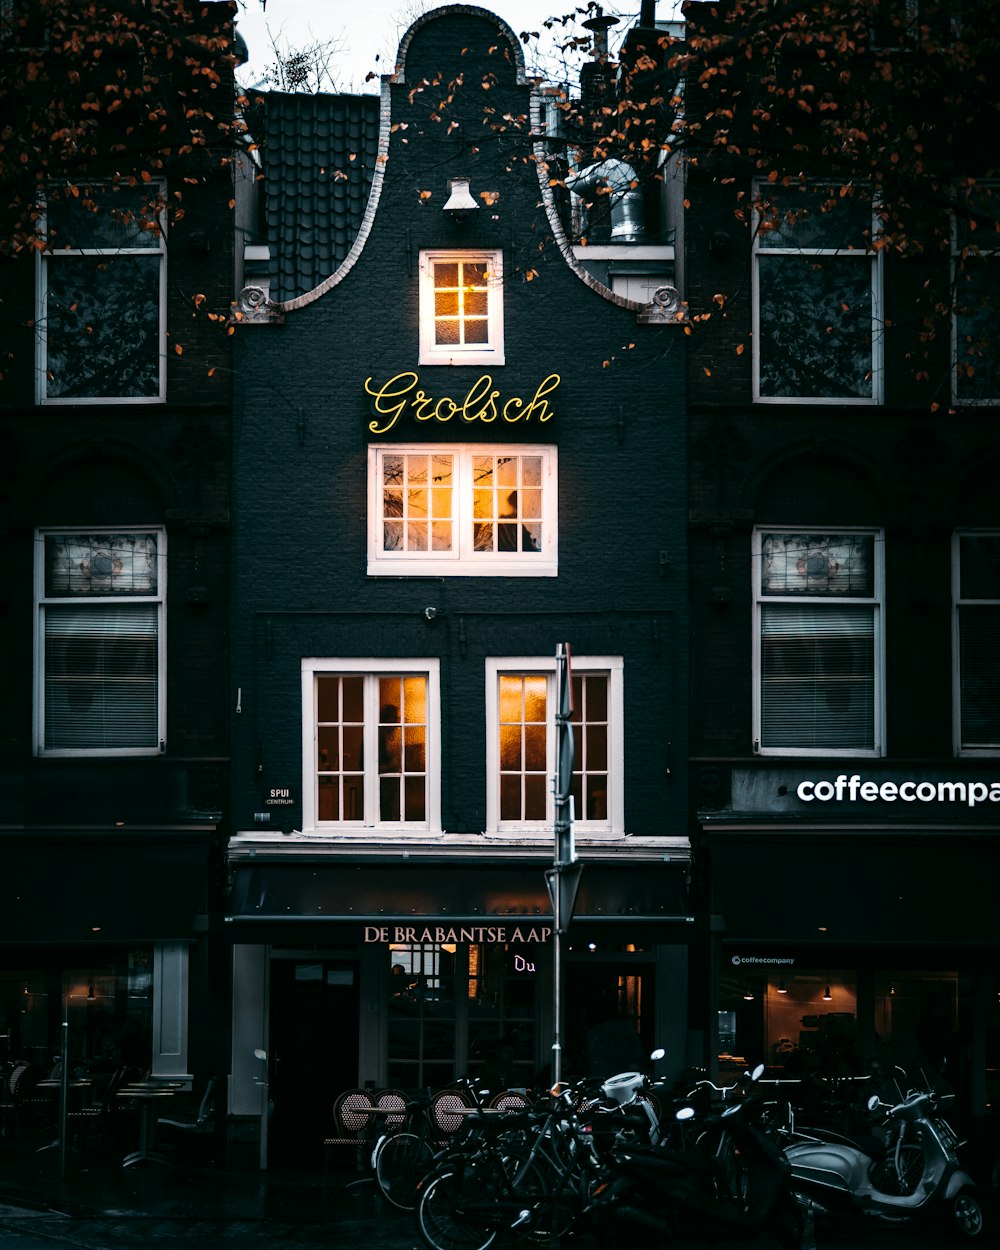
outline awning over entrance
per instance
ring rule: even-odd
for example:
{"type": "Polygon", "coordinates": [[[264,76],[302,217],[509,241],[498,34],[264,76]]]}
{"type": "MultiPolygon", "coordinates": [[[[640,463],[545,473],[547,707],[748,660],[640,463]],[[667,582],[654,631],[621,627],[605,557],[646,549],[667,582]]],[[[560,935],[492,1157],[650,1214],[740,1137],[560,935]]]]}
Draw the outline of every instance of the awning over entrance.
{"type": "Polygon", "coordinates": [[[209,830],[185,831],[136,831],[118,836],[32,832],[6,838],[0,844],[0,945],[173,941],[191,941],[200,917],[205,913],[209,830]]]}
{"type": "Polygon", "coordinates": [[[1000,871],[1000,842],[995,835],[967,836],[960,833],[881,835],[877,833],[840,838],[822,831],[780,836],[746,830],[740,834],[714,832],[710,843],[713,889],[712,911],[721,917],[723,937],[747,942],[929,945],[1000,945],[1000,926],[996,919],[995,900],[1000,871]]]}
{"type": "MultiPolygon", "coordinates": [[[[389,919],[476,921],[505,918],[529,920],[552,917],[542,863],[435,864],[392,861],[378,864],[275,862],[234,865],[229,920],[241,925],[264,922],[377,922],[389,919]]],[[[576,922],[631,920],[637,922],[687,922],[690,918],[683,867],[676,864],[613,865],[600,861],[583,867],[574,915],[576,922]]]]}

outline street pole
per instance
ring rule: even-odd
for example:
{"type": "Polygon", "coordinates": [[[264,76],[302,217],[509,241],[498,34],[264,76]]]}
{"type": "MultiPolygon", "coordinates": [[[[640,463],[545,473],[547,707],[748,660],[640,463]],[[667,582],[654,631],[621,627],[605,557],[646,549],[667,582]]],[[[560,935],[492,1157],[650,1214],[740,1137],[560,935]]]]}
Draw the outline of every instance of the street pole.
{"type": "Polygon", "coordinates": [[[573,835],[573,816],[572,781],[574,756],[571,655],[569,643],[559,643],[556,652],[556,773],[554,785],[554,866],[545,873],[553,908],[553,1018],[552,1077],[554,1087],[562,1081],[563,1059],[564,1003],[563,999],[565,934],[571,919],[582,864],[577,863],[573,835]]]}
{"type": "Polygon", "coordinates": [[[68,1020],[64,1020],[61,1025],[60,1054],[59,1123],[58,1131],[59,1153],[59,1174],[61,1181],[66,1179],[67,1152],[68,1106],[69,1056],[68,1020]]]}

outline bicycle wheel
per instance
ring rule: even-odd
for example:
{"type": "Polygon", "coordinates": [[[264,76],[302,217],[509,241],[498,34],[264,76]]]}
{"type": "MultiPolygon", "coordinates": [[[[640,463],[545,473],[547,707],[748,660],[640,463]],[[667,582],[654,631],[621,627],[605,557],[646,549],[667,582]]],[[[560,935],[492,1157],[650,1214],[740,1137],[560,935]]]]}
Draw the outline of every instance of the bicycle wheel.
{"type": "Polygon", "coordinates": [[[417,1225],[420,1236],[429,1250],[486,1250],[496,1238],[498,1229],[483,1213],[486,1197],[492,1187],[485,1172],[473,1164],[464,1166],[457,1170],[441,1171],[427,1178],[419,1188],[416,1210],[417,1225]],[[475,1213],[465,1214],[464,1203],[475,1195],[475,1213]]]}
{"type": "Polygon", "coordinates": [[[431,1169],[434,1154],[430,1145],[421,1135],[409,1132],[399,1132],[385,1139],[380,1145],[376,1154],[375,1164],[376,1178],[382,1192],[393,1205],[403,1210],[412,1210],[416,1207],[417,1190],[420,1182],[431,1169]]]}
{"type": "Polygon", "coordinates": [[[504,1226],[525,1232],[532,1241],[549,1242],[554,1222],[550,1191],[537,1160],[530,1159],[527,1153],[505,1150],[501,1161],[506,1180],[503,1198],[505,1209],[504,1226]]]}

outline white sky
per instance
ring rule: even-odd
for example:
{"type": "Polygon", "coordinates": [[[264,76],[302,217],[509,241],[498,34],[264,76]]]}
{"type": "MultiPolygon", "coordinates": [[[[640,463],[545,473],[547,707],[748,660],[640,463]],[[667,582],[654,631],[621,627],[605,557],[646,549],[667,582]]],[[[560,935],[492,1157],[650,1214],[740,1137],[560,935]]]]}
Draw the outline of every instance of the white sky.
{"type": "MultiPolygon", "coordinates": [[[[250,52],[250,62],[240,73],[240,81],[248,87],[260,82],[264,70],[274,61],[272,38],[284,50],[301,50],[318,42],[334,41],[339,47],[330,61],[336,81],[323,89],[353,92],[378,90],[377,78],[366,84],[365,77],[370,70],[378,74],[391,72],[400,39],[414,19],[424,12],[441,6],[447,0],[238,0],[237,24],[250,52]]],[[[554,35],[547,34],[542,23],[549,16],[559,17],[587,7],[587,0],[473,0],[504,19],[519,36],[522,30],[539,31],[542,48],[572,28],[559,25],[554,35]]],[[[622,19],[609,35],[612,51],[616,48],[615,36],[624,32],[638,17],[641,0],[601,0],[604,12],[622,19]]],[[[663,20],[673,17],[680,0],[657,0],[656,17],[663,20]]],[[[524,49],[529,70],[532,64],[532,43],[524,49]]]]}

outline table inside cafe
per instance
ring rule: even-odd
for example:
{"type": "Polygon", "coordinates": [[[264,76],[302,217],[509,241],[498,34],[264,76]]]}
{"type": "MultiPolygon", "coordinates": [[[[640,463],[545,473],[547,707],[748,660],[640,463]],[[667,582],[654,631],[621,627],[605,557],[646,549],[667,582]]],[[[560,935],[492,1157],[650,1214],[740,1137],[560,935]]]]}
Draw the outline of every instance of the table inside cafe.
{"type": "Polygon", "coordinates": [[[183,1087],[183,1083],[178,1081],[146,1080],[123,1085],[117,1092],[116,1097],[124,1103],[137,1106],[140,1113],[140,1133],[138,1149],[125,1156],[122,1162],[124,1168],[142,1162],[155,1162],[167,1164],[171,1161],[155,1150],[156,1121],[162,1104],[173,1097],[183,1087]]]}
{"type": "MultiPolygon", "coordinates": [[[[85,1107],[89,1105],[93,1086],[93,1080],[74,1078],[66,1080],[65,1085],[68,1097],[75,1097],[76,1107],[85,1107]]],[[[52,1099],[53,1105],[57,1106],[64,1083],[60,1077],[41,1079],[35,1084],[35,1090],[44,1096],[52,1099]]],[[[60,1148],[61,1137],[57,1138],[37,1148],[36,1154],[60,1148]]],[[[60,1134],[64,1130],[60,1126],[60,1134]]]]}

